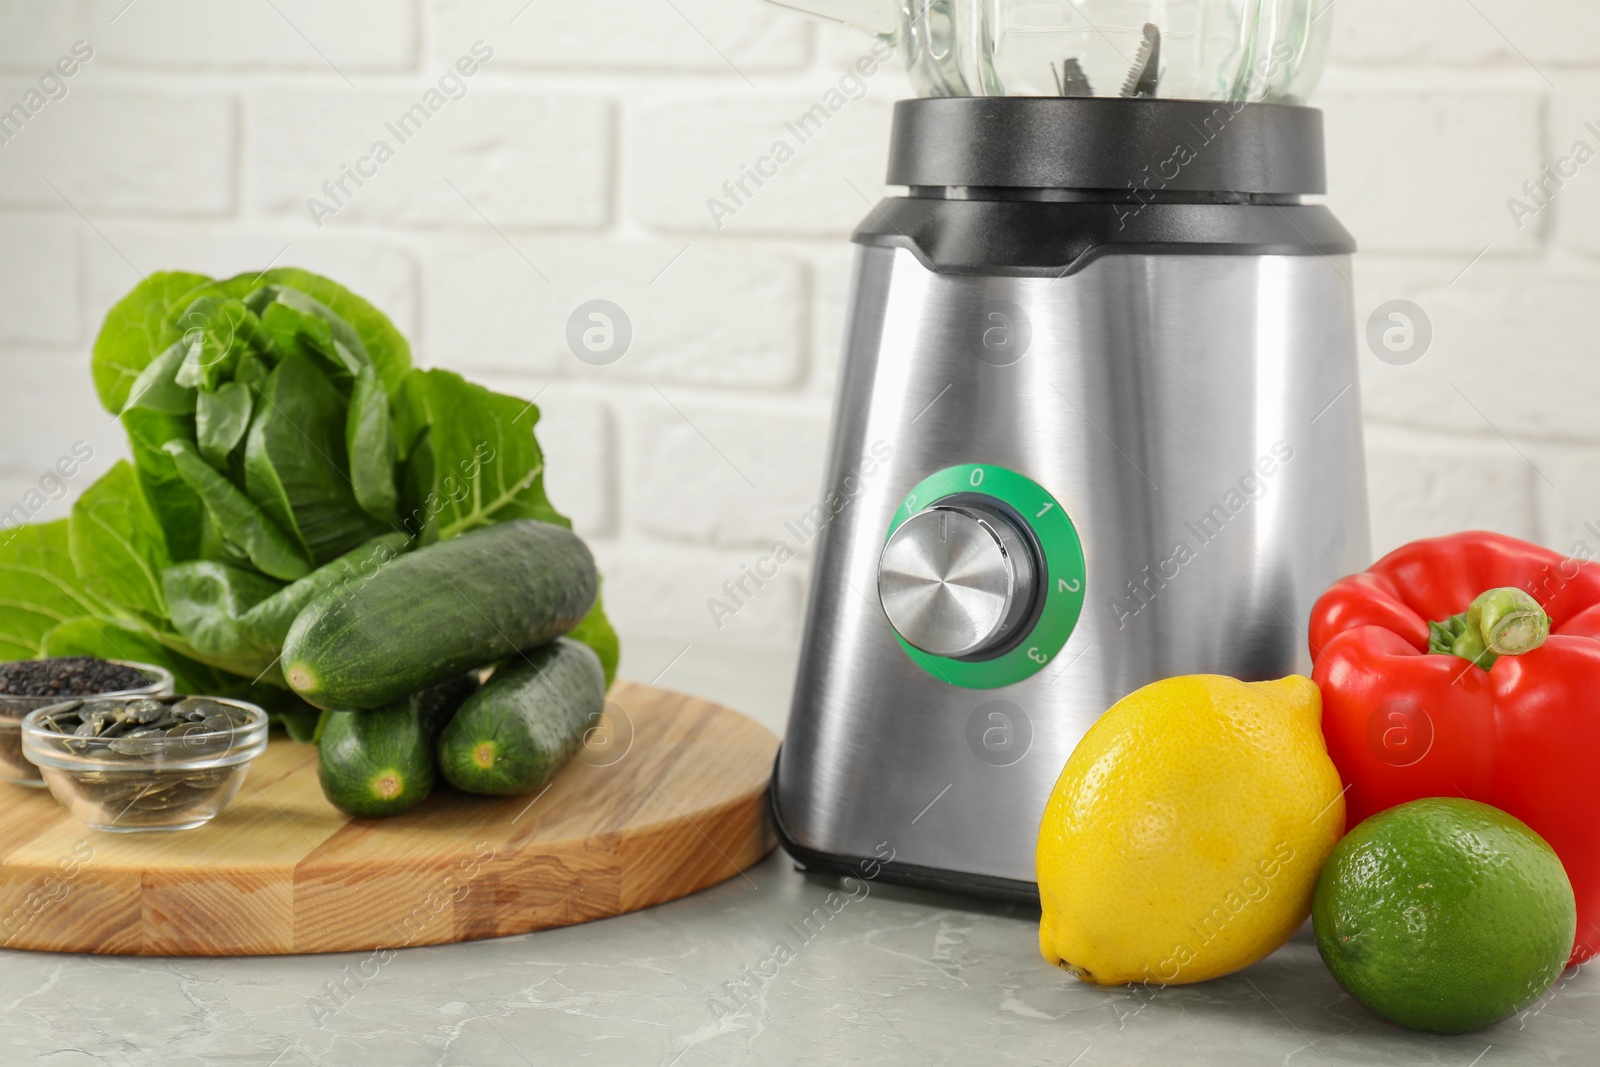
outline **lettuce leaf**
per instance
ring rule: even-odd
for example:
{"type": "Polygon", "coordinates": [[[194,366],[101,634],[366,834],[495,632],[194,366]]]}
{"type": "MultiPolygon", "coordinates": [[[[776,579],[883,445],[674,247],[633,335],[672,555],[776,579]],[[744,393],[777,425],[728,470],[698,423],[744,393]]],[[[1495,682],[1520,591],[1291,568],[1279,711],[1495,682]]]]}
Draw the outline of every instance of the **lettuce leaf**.
{"type": "Polygon", "coordinates": [[[532,430],[540,414],[533,404],[486,389],[446,370],[414,371],[405,382],[396,401],[396,428],[402,454],[407,456],[414,506],[402,519],[410,533],[421,535],[425,543],[450,538],[478,527],[515,518],[529,518],[570,527],[570,522],[553,509],[544,493],[543,457],[532,430]]]}
{"type": "Polygon", "coordinates": [[[357,501],[346,457],[348,406],[315,363],[300,354],[287,355],[265,382],[246,441],[243,466],[248,494],[282,529],[292,533],[313,563],[322,564],[384,532],[389,527],[366,512],[357,501]]]}
{"type": "Polygon", "coordinates": [[[0,536],[0,655],[8,659],[33,658],[43,654],[44,636],[60,624],[101,613],[101,606],[80,586],[69,548],[68,520],[12,528],[0,536]]]}
{"type": "Polygon", "coordinates": [[[162,573],[170,563],[164,534],[146,499],[133,467],[121,460],[76,500],[68,528],[69,555],[85,590],[101,602],[122,609],[151,625],[160,625],[167,618],[167,606],[162,590],[162,573]]]}
{"type": "Polygon", "coordinates": [[[620,659],[620,640],[604,613],[602,598],[598,596],[590,611],[574,630],[569,633],[568,637],[586,644],[596,652],[604,669],[606,685],[608,691],[615,679],[620,659]]]}
{"type": "Polygon", "coordinates": [[[174,323],[177,311],[189,306],[188,294],[212,281],[203,275],[181,272],[158,272],[145,279],[110,310],[95,343],[91,367],[94,384],[103,407],[112,414],[120,413],[125,406],[135,381],[156,356],[165,351],[179,339],[174,323]]]}
{"type": "MultiPolygon", "coordinates": [[[[257,275],[242,275],[214,284],[216,293],[242,299],[264,287],[286,287],[308,297],[347,325],[359,341],[362,350],[359,356],[375,368],[386,390],[393,395],[412,368],[410,347],[405,338],[386,316],[369,302],[332,280],[298,268],[279,268],[257,275]]],[[[346,335],[336,326],[334,336],[336,340],[346,335]]]]}

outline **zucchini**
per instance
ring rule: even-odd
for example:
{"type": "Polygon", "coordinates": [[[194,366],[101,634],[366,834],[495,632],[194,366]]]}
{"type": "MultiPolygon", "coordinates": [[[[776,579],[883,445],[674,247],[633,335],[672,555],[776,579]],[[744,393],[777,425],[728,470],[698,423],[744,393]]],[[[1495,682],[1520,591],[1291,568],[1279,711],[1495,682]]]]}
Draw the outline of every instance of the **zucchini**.
{"type": "Polygon", "coordinates": [[[336,808],[359,817],[380,817],[398,814],[417,805],[430,794],[436,782],[435,743],[450,717],[478,687],[476,674],[467,674],[421,691],[380,710],[327,712],[319,743],[319,779],[325,796],[336,808]]]}
{"type": "Polygon", "coordinates": [[[376,709],[411,693],[546,643],[576,627],[597,597],[598,578],[590,551],[576,535],[557,525],[522,519],[495,525],[400,556],[369,578],[348,589],[334,589],[312,601],[296,619],[283,644],[284,675],[292,688],[307,701],[324,708],[376,709]]]}
{"type": "Polygon", "coordinates": [[[527,793],[542,788],[581,747],[587,730],[596,723],[604,707],[605,681],[599,658],[590,647],[567,638],[524,654],[514,665],[498,669],[490,682],[465,702],[439,738],[438,768],[450,783],[467,792],[495,795],[527,793]]]}

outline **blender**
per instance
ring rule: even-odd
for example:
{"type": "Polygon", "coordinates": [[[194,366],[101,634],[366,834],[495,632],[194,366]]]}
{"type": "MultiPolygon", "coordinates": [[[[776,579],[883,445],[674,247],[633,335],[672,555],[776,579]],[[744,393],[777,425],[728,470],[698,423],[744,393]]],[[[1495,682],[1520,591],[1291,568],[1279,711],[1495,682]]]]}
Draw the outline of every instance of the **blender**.
{"type": "Polygon", "coordinates": [[[1304,0],[785,0],[895,41],[920,97],[895,105],[887,181],[907,191],[877,203],[852,237],[858,248],[824,491],[832,515],[818,539],[799,674],[772,788],[772,812],[783,844],[802,866],[1016,899],[1036,899],[1033,845],[1056,776],[1082,735],[1115,700],[1161,677],[1212,672],[1254,681],[1308,670],[1308,611],[1323,588],[1370,561],[1351,276],[1353,241],[1326,206],[1321,113],[1305,106],[1326,52],[1331,15],[1304,0]]]}

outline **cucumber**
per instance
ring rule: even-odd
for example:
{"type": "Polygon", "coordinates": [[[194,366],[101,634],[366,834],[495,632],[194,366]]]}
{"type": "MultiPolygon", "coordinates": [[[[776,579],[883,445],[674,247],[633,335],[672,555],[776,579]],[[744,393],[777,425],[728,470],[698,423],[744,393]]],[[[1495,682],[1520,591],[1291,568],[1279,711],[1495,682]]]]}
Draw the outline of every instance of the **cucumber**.
{"type": "Polygon", "coordinates": [[[391,532],[377,537],[331,561],[250,608],[243,618],[246,635],[265,648],[280,648],[294,621],[307,605],[330,590],[343,587],[373,574],[405,552],[410,545],[410,538],[402,532],[391,532]]]}
{"type": "Polygon", "coordinates": [[[377,709],[414,692],[545,643],[577,627],[597,597],[598,578],[592,557],[580,538],[562,527],[531,520],[516,520],[481,529],[398,557],[361,583],[319,596],[299,614],[283,643],[283,668],[288,684],[307,701],[323,708],[377,709]]]}
{"type": "Polygon", "coordinates": [[[564,638],[520,656],[514,664],[498,669],[490,682],[468,699],[445,729],[439,741],[439,769],[450,783],[467,792],[494,795],[513,795],[541,789],[581,747],[586,731],[599,720],[605,697],[604,673],[598,656],[586,645],[564,638]]]}
{"type": "Polygon", "coordinates": [[[437,779],[433,752],[438,738],[450,717],[478,687],[476,674],[467,674],[421,691],[381,710],[328,712],[319,743],[319,778],[325,796],[337,808],[360,818],[396,815],[417,805],[431,793],[437,779]]]}

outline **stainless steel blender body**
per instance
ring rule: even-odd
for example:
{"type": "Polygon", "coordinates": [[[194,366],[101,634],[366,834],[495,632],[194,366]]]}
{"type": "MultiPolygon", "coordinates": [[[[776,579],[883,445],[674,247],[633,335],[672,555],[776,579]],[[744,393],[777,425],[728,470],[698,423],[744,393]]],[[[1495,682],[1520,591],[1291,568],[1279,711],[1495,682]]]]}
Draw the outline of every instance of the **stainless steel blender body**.
{"type": "MultiPolygon", "coordinates": [[[[820,534],[797,688],[773,787],[773,810],[787,848],[806,865],[843,870],[892,853],[888,877],[1003,895],[1031,896],[1039,818],[1055,780],[1078,740],[1108,706],[1140,686],[1168,676],[1211,672],[1258,680],[1309,669],[1305,626],[1313,600],[1335,579],[1368,563],[1369,550],[1348,237],[1326,211],[1290,195],[1122,197],[1045,194],[973,183],[925,186],[910,180],[915,196],[884,201],[862,227],[825,491],[842,504],[820,534]],[[1033,614],[974,655],[945,656],[929,632],[980,591],[991,614],[1008,581],[1033,614]]],[[[971,646],[970,626],[949,649],[971,646]]],[[[974,101],[914,101],[962,108],[974,101]]]]}

